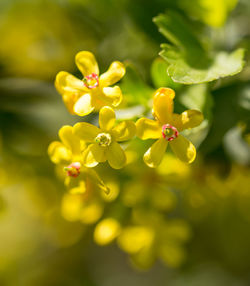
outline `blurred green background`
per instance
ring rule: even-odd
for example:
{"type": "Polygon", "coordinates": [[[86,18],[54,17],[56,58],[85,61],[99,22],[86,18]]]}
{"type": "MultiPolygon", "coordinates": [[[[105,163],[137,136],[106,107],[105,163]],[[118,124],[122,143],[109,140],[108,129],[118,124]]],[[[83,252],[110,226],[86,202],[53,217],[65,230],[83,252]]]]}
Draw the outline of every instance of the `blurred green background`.
{"type": "MultiPolygon", "coordinates": [[[[250,2],[246,0],[153,0],[0,0],[0,250],[0,285],[7,286],[58,286],[93,286],[133,285],[208,286],[250,286],[250,171],[250,135],[249,131],[250,113],[250,71],[249,62],[250,32],[250,2]],[[138,251],[134,256],[129,247],[135,243],[133,235],[125,243],[123,238],[106,246],[98,246],[92,237],[96,224],[70,219],[62,212],[61,201],[65,196],[66,190],[47,154],[47,149],[50,142],[57,139],[57,132],[62,125],[74,123],[83,119],[69,114],[54,87],[54,78],[62,69],[80,77],[74,62],[74,55],[81,50],[90,50],[96,55],[101,71],[105,71],[113,60],[124,61],[127,67],[127,74],[120,84],[128,105],[123,107],[126,114],[136,112],[130,106],[142,106],[135,118],[143,113],[155,88],[166,85],[176,90],[176,109],[179,113],[186,108],[197,108],[203,111],[206,119],[204,124],[192,134],[188,134],[199,148],[196,162],[190,166],[184,165],[168,154],[160,170],[151,170],[144,166],[141,158],[146,149],[145,142],[135,141],[133,148],[141,156],[124,169],[117,172],[100,167],[99,172],[118,189],[111,200],[97,197],[102,209],[102,218],[113,217],[120,221],[123,228],[137,225],[151,228],[156,238],[153,247],[147,252],[138,251]],[[171,10],[179,13],[204,45],[220,50],[230,51],[239,47],[246,49],[244,70],[240,74],[206,84],[187,86],[175,83],[166,75],[165,62],[159,58],[160,44],[168,41],[159,33],[151,18],[171,10]]],[[[86,119],[94,122],[96,117],[91,115],[86,119]]],[[[146,236],[139,243],[145,244],[146,236]]]]}

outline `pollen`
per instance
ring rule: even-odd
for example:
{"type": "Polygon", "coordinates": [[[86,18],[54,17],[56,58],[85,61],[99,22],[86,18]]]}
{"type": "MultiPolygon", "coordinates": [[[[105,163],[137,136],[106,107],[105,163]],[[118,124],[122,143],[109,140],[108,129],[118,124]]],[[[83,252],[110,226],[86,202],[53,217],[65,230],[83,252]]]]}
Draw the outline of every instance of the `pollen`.
{"type": "Polygon", "coordinates": [[[81,164],[80,162],[74,162],[69,165],[70,166],[64,167],[64,171],[68,172],[67,173],[67,176],[70,176],[75,178],[79,176],[80,172],[81,164]]]}
{"type": "Polygon", "coordinates": [[[111,135],[108,133],[100,133],[100,135],[99,133],[95,139],[96,142],[101,146],[106,147],[110,145],[112,140],[111,135]]]}
{"type": "Polygon", "coordinates": [[[84,82],[84,86],[90,89],[93,89],[99,86],[99,78],[97,74],[93,73],[89,75],[84,77],[83,82],[84,82]]]}
{"type": "Polygon", "coordinates": [[[163,138],[167,140],[167,141],[171,141],[177,138],[179,134],[179,133],[176,127],[173,126],[169,124],[166,124],[162,126],[162,134],[163,138]]]}

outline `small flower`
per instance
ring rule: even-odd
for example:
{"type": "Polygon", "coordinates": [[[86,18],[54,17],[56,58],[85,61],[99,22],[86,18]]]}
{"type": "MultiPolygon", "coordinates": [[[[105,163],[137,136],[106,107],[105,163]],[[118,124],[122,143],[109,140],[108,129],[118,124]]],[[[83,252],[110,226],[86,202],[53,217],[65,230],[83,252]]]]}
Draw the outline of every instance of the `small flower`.
{"type": "Polygon", "coordinates": [[[99,115],[99,128],[89,123],[84,122],[78,123],[73,127],[73,131],[79,138],[87,143],[91,143],[83,153],[83,161],[85,166],[90,167],[94,167],[100,162],[104,162],[107,160],[112,168],[119,169],[123,167],[126,163],[126,156],[124,151],[121,147],[117,142],[125,141],[130,139],[134,136],[136,132],[136,128],[134,122],[130,121],[124,121],[115,126],[114,127],[116,119],[114,110],[110,107],[106,106],[101,109],[99,115]]]}
{"type": "Polygon", "coordinates": [[[64,167],[64,169],[67,173],[68,176],[75,177],[75,178],[79,176],[80,174],[81,163],[79,162],[74,162],[69,165],[70,166],[64,167]]]}
{"type": "Polygon", "coordinates": [[[153,103],[153,113],[155,120],[144,118],[139,119],[136,123],[137,131],[137,136],[142,139],[158,139],[147,151],[144,155],[144,161],[148,166],[153,168],[158,166],[161,162],[167,147],[168,143],[175,154],[179,159],[187,163],[193,162],[196,156],[196,149],[192,143],[180,134],[181,131],[198,126],[203,121],[203,117],[202,113],[196,110],[187,110],[180,114],[173,113],[173,101],[175,94],[173,90],[169,88],[160,88],[155,93],[153,103]]]}
{"type": "Polygon", "coordinates": [[[122,99],[122,93],[119,86],[110,87],[122,78],[125,73],[125,67],[121,62],[117,61],[113,62],[105,73],[99,76],[99,70],[98,65],[94,56],[91,52],[85,51],[77,53],[75,60],[77,66],[83,75],[83,79],[81,80],[68,73],[63,71],[58,73],[56,77],[55,84],[58,91],[62,96],[64,102],[70,113],[81,116],[85,116],[95,110],[99,110],[102,106],[113,106],[115,107],[119,105],[122,99]]]}
{"type": "Polygon", "coordinates": [[[71,189],[77,190],[78,193],[85,193],[85,182],[87,178],[88,178],[95,183],[97,187],[107,193],[110,192],[98,175],[94,170],[84,167],[82,160],[82,152],[87,148],[84,142],[80,141],[78,137],[73,134],[73,126],[64,125],[59,131],[59,137],[62,141],[55,141],[50,144],[48,149],[48,153],[52,162],[62,167],[67,175],[65,179],[65,184],[71,189]]]}

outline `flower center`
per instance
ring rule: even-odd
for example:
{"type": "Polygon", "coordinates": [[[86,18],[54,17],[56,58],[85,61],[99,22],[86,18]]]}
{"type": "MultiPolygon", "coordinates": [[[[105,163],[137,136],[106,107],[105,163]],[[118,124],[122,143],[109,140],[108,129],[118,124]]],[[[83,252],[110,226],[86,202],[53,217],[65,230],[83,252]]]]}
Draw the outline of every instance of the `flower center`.
{"type": "Polygon", "coordinates": [[[80,162],[74,162],[69,165],[70,166],[64,167],[64,171],[68,172],[67,173],[67,176],[70,176],[75,178],[79,176],[80,172],[81,164],[80,162]]]}
{"type": "Polygon", "coordinates": [[[95,139],[96,142],[101,146],[106,147],[104,146],[109,146],[111,144],[112,138],[111,140],[111,135],[108,133],[100,133],[100,135],[99,133],[95,139]]]}
{"type": "Polygon", "coordinates": [[[162,126],[162,134],[163,138],[167,140],[167,141],[171,141],[177,138],[179,134],[179,133],[176,127],[173,126],[169,124],[166,124],[162,126]]]}
{"type": "Polygon", "coordinates": [[[99,78],[97,74],[93,73],[89,75],[84,77],[83,80],[84,86],[90,89],[91,89],[95,88],[99,86],[99,78]]]}

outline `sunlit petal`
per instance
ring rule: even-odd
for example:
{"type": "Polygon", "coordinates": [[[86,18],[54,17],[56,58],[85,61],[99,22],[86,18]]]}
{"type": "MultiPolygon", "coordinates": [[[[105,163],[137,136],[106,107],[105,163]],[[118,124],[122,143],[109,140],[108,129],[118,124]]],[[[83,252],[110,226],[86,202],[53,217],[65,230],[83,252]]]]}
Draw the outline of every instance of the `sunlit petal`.
{"type": "Polygon", "coordinates": [[[114,126],[116,118],[114,110],[110,107],[108,106],[102,107],[99,113],[99,125],[102,130],[109,131],[114,126]]]}
{"type": "Polygon", "coordinates": [[[102,99],[111,105],[116,106],[117,106],[121,103],[122,99],[122,92],[120,88],[121,87],[115,86],[113,87],[104,87],[102,90],[105,97],[102,99]]]}
{"type": "Polygon", "coordinates": [[[194,145],[187,139],[181,135],[179,135],[178,138],[177,138],[170,142],[170,144],[171,148],[175,154],[180,160],[185,162],[188,163],[192,163],[194,160],[196,156],[196,150],[194,145]]]}
{"type": "Polygon", "coordinates": [[[140,118],[136,123],[137,132],[137,136],[141,139],[145,140],[150,138],[155,139],[160,138],[161,134],[161,126],[159,122],[157,121],[146,118],[140,118]]]}
{"type": "Polygon", "coordinates": [[[144,155],[143,159],[147,166],[154,168],[158,166],[161,162],[162,160],[168,144],[168,143],[169,142],[162,138],[160,138],[150,147],[144,155]]]}
{"type": "Polygon", "coordinates": [[[83,140],[86,142],[93,142],[96,137],[100,131],[101,130],[97,127],[89,123],[85,122],[82,122],[75,124],[73,128],[73,133],[82,140],[83,140]]]}
{"type": "Polygon", "coordinates": [[[173,111],[173,100],[175,96],[175,91],[169,88],[160,88],[155,92],[153,102],[153,113],[154,115],[162,124],[169,123],[171,119],[173,111]]]}
{"type": "Polygon", "coordinates": [[[99,162],[103,162],[106,161],[106,148],[101,146],[98,145],[100,144],[95,143],[94,144],[90,144],[87,149],[83,152],[83,161],[85,166],[88,167],[95,167],[99,162]]]}
{"type": "Polygon", "coordinates": [[[86,51],[82,51],[76,54],[75,61],[78,68],[84,76],[90,75],[90,74],[94,73],[98,75],[99,74],[99,70],[98,65],[96,61],[95,56],[90,52],[86,51]]]}
{"type": "Polygon", "coordinates": [[[64,145],[71,150],[73,154],[79,154],[81,150],[81,147],[79,138],[73,134],[73,127],[68,125],[64,125],[59,131],[59,136],[64,145]]]}
{"type": "Polygon", "coordinates": [[[204,119],[203,115],[200,111],[194,110],[187,110],[185,111],[179,115],[180,114],[173,114],[173,122],[172,124],[180,131],[185,130],[183,129],[193,128],[199,126],[204,119]]]}
{"type": "Polygon", "coordinates": [[[136,127],[134,122],[132,121],[127,120],[120,123],[118,125],[113,128],[112,133],[117,141],[125,141],[130,139],[134,137],[136,132],[136,127]]]}
{"type": "Polygon", "coordinates": [[[121,147],[117,142],[112,142],[110,146],[108,147],[107,154],[107,159],[111,167],[115,169],[119,169],[123,167],[126,163],[126,156],[124,151],[121,147]]]}
{"type": "Polygon", "coordinates": [[[116,61],[112,63],[107,71],[100,76],[100,82],[101,86],[106,86],[106,87],[114,84],[120,80],[125,74],[126,71],[124,66],[121,62],[117,61],[116,61]]]}
{"type": "Polygon", "coordinates": [[[73,109],[76,115],[83,116],[87,115],[93,111],[95,107],[92,104],[92,99],[90,94],[84,94],[78,99],[74,105],[73,109]]]}

